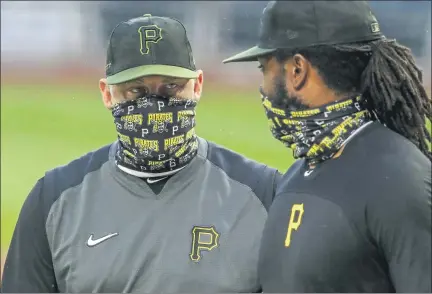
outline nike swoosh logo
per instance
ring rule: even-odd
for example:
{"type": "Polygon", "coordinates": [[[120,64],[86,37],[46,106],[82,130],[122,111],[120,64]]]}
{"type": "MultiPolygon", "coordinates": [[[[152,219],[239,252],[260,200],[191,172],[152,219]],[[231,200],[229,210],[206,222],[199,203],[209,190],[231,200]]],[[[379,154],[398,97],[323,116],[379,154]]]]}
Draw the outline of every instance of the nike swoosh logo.
{"type": "Polygon", "coordinates": [[[87,241],[87,246],[92,247],[93,247],[109,239],[118,235],[118,233],[114,233],[107,235],[103,237],[97,239],[93,239],[94,235],[92,234],[87,241]]]}
{"type": "Polygon", "coordinates": [[[307,170],[309,171],[305,171],[304,174],[305,177],[309,176],[313,171],[314,170],[307,170]]]}
{"type": "Polygon", "coordinates": [[[161,177],[163,178],[155,179],[148,178],[147,181],[149,184],[155,183],[167,178],[168,177],[161,177]]]}

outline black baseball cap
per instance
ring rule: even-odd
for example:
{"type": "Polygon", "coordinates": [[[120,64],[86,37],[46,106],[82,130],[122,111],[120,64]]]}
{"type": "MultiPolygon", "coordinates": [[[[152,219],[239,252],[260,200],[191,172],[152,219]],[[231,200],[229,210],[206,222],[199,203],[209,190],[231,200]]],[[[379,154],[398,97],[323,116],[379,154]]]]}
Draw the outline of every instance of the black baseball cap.
{"type": "Polygon", "coordinates": [[[110,37],[107,51],[106,70],[107,84],[117,84],[145,76],[154,75],[159,75],[186,78],[190,79],[198,77],[192,52],[185,28],[181,22],[172,18],[166,17],[153,16],[149,14],[122,22],[117,25],[112,32],[110,37]]]}
{"type": "Polygon", "coordinates": [[[224,60],[222,63],[250,61],[256,61],[259,56],[263,56],[274,52],[278,49],[284,49],[303,48],[316,45],[328,45],[352,43],[376,40],[384,37],[380,30],[379,24],[371,9],[366,1],[270,1],[262,13],[258,45],[224,60]]]}

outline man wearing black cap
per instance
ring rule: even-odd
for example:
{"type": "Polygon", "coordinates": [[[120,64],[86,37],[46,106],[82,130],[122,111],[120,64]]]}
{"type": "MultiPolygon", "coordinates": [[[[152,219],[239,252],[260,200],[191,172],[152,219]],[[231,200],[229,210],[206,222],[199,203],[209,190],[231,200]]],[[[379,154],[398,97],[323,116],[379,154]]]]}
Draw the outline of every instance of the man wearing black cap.
{"type": "Polygon", "coordinates": [[[100,80],[100,88],[105,106],[111,110],[118,135],[116,142],[48,172],[36,184],[23,206],[7,256],[3,278],[3,292],[24,292],[119,293],[128,292],[151,293],[260,292],[257,269],[260,239],[279,174],[276,170],[256,162],[199,137],[195,133],[195,106],[201,95],[203,80],[202,71],[196,70],[190,45],[183,24],[171,18],[146,15],[118,24],[111,34],[108,49],[106,78],[100,80]]]}
{"type": "Polygon", "coordinates": [[[430,136],[425,126],[426,118],[431,118],[431,106],[422,83],[422,76],[409,49],[383,36],[378,23],[366,1],[270,1],[263,13],[258,45],[225,61],[258,61],[263,74],[262,99],[273,136],[292,150],[297,160],[284,176],[270,210],[263,236],[260,253],[259,274],[264,292],[431,292],[431,169],[430,136]]]}

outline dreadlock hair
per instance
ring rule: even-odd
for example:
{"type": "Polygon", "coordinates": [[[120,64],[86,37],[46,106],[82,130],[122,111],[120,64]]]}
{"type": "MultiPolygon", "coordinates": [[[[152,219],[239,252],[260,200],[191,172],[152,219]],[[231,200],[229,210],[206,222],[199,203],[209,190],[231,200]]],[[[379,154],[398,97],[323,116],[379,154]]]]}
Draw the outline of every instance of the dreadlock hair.
{"type": "Polygon", "coordinates": [[[278,49],[274,55],[277,61],[283,62],[296,54],[301,54],[312,64],[328,87],[338,95],[356,94],[361,93],[365,100],[365,107],[384,125],[408,139],[420,149],[422,153],[432,160],[432,154],[428,145],[431,144],[431,135],[426,128],[426,118],[431,122],[432,114],[431,102],[422,83],[422,72],[416,65],[410,49],[396,42],[397,40],[381,39],[365,43],[356,43],[340,45],[318,45],[305,48],[291,49],[278,49]]]}

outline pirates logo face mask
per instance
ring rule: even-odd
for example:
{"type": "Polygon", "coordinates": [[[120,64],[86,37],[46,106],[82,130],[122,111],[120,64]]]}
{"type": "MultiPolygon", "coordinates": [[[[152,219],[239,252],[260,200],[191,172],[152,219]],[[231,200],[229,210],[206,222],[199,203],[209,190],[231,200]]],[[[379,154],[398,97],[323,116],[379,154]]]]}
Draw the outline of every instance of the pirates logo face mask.
{"type": "Polygon", "coordinates": [[[271,131],[274,137],[280,141],[286,146],[292,149],[294,158],[306,158],[311,165],[313,165],[333,157],[336,152],[341,148],[347,138],[359,128],[371,119],[370,113],[361,106],[363,101],[360,96],[339,101],[317,108],[295,111],[290,111],[274,107],[269,99],[261,90],[262,102],[265,109],[271,131]]]}
{"type": "Polygon", "coordinates": [[[195,131],[195,109],[196,101],[153,95],[120,103],[114,106],[112,113],[116,127],[119,142],[116,157],[116,164],[133,171],[136,175],[152,173],[161,174],[177,170],[185,166],[195,157],[198,147],[198,143],[195,131]]]}

